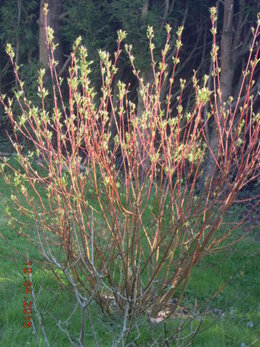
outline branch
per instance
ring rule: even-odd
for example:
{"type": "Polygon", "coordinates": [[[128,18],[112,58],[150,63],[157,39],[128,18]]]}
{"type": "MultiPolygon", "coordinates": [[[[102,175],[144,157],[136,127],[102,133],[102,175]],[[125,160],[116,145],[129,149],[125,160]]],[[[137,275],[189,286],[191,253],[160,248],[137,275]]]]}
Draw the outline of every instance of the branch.
{"type": "Polygon", "coordinates": [[[80,343],[82,347],[84,347],[84,340],[85,324],[85,307],[81,307],[81,324],[80,339],[80,343]]]}
{"type": "MultiPolygon", "coordinates": [[[[193,59],[194,59],[194,55],[198,48],[198,46],[199,40],[201,36],[202,26],[201,26],[198,33],[197,37],[196,42],[192,50],[191,50],[189,55],[181,65],[176,72],[176,75],[179,75],[181,71],[185,68],[192,58],[193,59]]],[[[203,49],[205,49],[205,38],[204,41],[203,49]]],[[[200,51],[200,48],[199,49],[200,51]]]]}
{"type": "MultiPolygon", "coordinates": [[[[162,22],[160,28],[162,30],[166,22],[167,18],[169,14],[169,0],[165,0],[164,5],[165,3],[164,7],[165,5],[164,10],[164,14],[162,22]]],[[[174,4],[175,0],[173,0],[173,4],[174,4]]],[[[173,7],[173,5],[171,6],[173,7]]]]}
{"type": "Polygon", "coordinates": [[[244,26],[247,23],[248,13],[245,17],[243,22],[243,17],[245,5],[245,1],[244,0],[240,0],[239,5],[240,9],[239,14],[238,25],[237,23],[236,31],[234,37],[233,45],[234,49],[238,46],[239,41],[242,30],[244,26]]]}
{"type": "Polygon", "coordinates": [[[59,78],[64,72],[65,71],[66,71],[69,64],[71,60],[71,55],[69,55],[69,56],[66,60],[64,64],[60,70],[58,74],[59,78]]]}
{"type": "MultiPolygon", "coordinates": [[[[251,95],[255,94],[255,93],[260,91],[260,76],[259,76],[257,81],[251,89],[250,92],[251,95]]],[[[241,96],[238,104],[239,107],[243,102],[244,102],[247,96],[247,94],[245,94],[242,98],[241,96]]],[[[236,107],[235,106],[237,102],[238,101],[235,101],[231,103],[232,107],[236,107]]]]}
{"type": "MultiPolygon", "coordinates": [[[[243,41],[243,45],[242,47],[237,54],[236,58],[237,60],[245,54],[248,53],[249,49],[250,41],[252,41],[251,36],[252,34],[250,30],[248,30],[248,32],[246,36],[243,41]]],[[[237,46],[236,48],[238,48],[237,46]]]]}
{"type": "MultiPolygon", "coordinates": [[[[42,333],[45,344],[47,347],[51,347],[50,346],[46,333],[43,323],[43,319],[41,314],[39,312],[37,308],[36,301],[33,284],[32,277],[32,273],[29,273],[29,276],[31,284],[31,289],[32,299],[34,311],[35,313],[40,326],[42,333]]],[[[28,254],[27,252],[26,256],[28,263],[29,261],[28,254]]]]}
{"type": "Polygon", "coordinates": [[[63,13],[59,16],[59,21],[63,20],[63,18],[64,18],[71,12],[69,10],[63,13]]]}
{"type": "Polygon", "coordinates": [[[124,317],[122,330],[120,335],[114,346],[115,347],[119,346],[120,342],[123,341],[124,336],[127,329],[127,322],[129,307],[129,302],[127,302],[125,308],[125,310],[124,317]]]}
{"type": "Polygon", "coordinates": [[[96,347],[99,347],[99,345],[96,334],[95,332],[93,323],[90,310],[89,311],[89,307],[86,308],[86,309],[88,313],[88,316],[90,324],[91,331],[95,341],[96,347]]]}
{"type": "Polygon", "coordinates": [[[61,331],[65,333],[69,341],[71,346],[77,346],[75,342],[74,343],[67,329],[62,327],[61,324],[60,320],[57,324],[57,325],[61,331]]]}

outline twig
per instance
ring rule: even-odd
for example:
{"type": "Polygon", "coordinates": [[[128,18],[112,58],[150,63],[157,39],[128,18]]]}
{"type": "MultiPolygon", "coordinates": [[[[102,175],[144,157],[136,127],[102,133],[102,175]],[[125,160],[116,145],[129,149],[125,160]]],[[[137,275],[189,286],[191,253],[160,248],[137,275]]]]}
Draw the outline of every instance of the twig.
{"type": "Polygon", "coordinates": [[[57,324],[57,325],[61,331],[65,333],[69,341],[71,346],[75,346],[77,347],[77,345],[72,339],[67,329],[62,327],[61,324],[60,320],[57,324]]]}
{"type": "Polygon", "coordinates": [[[93,208],[91,208],[91,264],[94,265],[94,236],[93,221],[93,208]]]}
{"type": "MultiPolygon", "coordinates": [[[[42,333],[45,344],[47,347],[51,347],[50,346],[45,329],[43,324],[43,320],[42,316],[39,312],[37,308],[35,295],[34,290],[34,288],[32,280],[32,273],[29,273],[29,276],[31,284],[31,289],[32,299],[34,311],[35,313],[40,326],[42,333]]],[[[28,262],[29,262],[28,253],[28,251],[26,251],[26,257],[28,262]]]]}
{"type": "Polygon", "coordinates": [[[38,346],[38,347],[42,347],[41,346],[38,336],[36,326],[33,319],[31,320],[34,332],[34,337],[35,335],[36,342],[38,346]]]}
{"type": "Polygon", "coordinates": [[[84,347],[84,342],[85,326],[85,306],[83,307],[81,307],[81,324],[80,339],[80,343],[82,347],[84,347]]]}
{"type": "Polygon", "coordinates": [[[96,347],[99,347],[98,339],[97,338],[94,327],[92,319],[90,310],[88,306],[86,308],[88,314],[88,318],[90,323],[91,333],[92,331],[92,336],[93,336],[95,341],[96,347]]]}

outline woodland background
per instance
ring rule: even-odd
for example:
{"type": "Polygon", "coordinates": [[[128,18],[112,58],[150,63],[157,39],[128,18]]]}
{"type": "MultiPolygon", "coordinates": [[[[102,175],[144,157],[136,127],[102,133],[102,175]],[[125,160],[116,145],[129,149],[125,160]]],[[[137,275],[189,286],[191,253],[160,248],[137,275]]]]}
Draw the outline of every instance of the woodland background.
{"type": "MultiPolygon", "coordinates": [[[[195,1],[165,0],[101,0],[45,0],[2,0],[0,6],[0,93],[11,94],[16,84],[10,61],[5,51],[6,44],[11,43],[14,48],[16,65],[21,65],[20,74],[25,83],[27,94],[34,102],[39,102],[36,97],[37,73],[39,66],[48,66],[48,59],[45,41],[45,34],[43,22],[44,18],[42,9],[44,1],[49,4],[49,25],[54,29],[57,44],[56,57],[59,62],[58,70],[60,77],[65,78],[70,61],[70,54],[74,40],[81,35],[88,50],[89,59],[93,60],[92,71],[92,81],[96,87],[100,86],[101,80],[99,69],[98,49],[106,50],[112,53],[116,45],[116,32],[120,29],[127,31],[126,43],[134,44],[135,63],[142,70],[144,81],[152,80],[152,70],[149,59],[148,41],[146,37],[147,25],[154,26],[156,53],[159,54],[165,40],[165,24],[169,23],[175,32],[180,25],[184,25],[183,39],[183,46],[180,54],[181,64],[177,72],[176,77],[189,80],[182,100],[187,112],[194,101],[192,81],[190,77],[196,69],[199,80],[204,74],[210,75],[212,67],[210,57],[212,42],[211,25],[208,7],[217,6],[218,12],[217,33],[217,43],[220,47],[222,97],[224,102],[230,95],[236,100],[238,93],[243,70],[247,61],[249,45],[252,39],[251,28],[260,9],[260,3],[256,0],[195,1]]],[[[131,73],[131,67],[124,52],[118,64],[119,72],[114,82],[114,86],[120,80],[131,84],[132,100],[137,104],[137,113],[141,115],[143,107],[139,93],[138,82],[131,73]]],[[[0,131],[2,152],[10,146],[6,143],[6,130],[10,130],[8,122],[0,105],[0,131]]],[[[258,67],[256,82],[252,90],[256,96],[259,89],[260,76],[258,67]]],[[[214,148],[214,133],[209,126],[208,133],[214,148]]],[[[259,109],[259,97],[256,97],[254,103],[255,112],[259,109]]],[[[167,58],[170,66],[171,58],[175,53],[173,48],[167,58]]],[[[208,81],[208,88],[211,89],[211,77],[208,81]]],[[[176,92],[175,99],[178,93],[178,87],[176,92]]]]}

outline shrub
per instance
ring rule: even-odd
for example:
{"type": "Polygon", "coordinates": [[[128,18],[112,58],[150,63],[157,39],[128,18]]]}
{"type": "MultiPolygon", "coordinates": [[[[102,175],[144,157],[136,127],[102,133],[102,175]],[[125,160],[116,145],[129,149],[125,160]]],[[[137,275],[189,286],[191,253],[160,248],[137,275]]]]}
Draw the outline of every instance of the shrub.
{"type": "MultiPolygon", "coordinates": [[[[223,219],[230,208],[236,201],[237,194],[245,185],[259,175],[259,115],[253,114],[251,90],[255,68],[258,61],[259,46],[255,48],[259,27],[258,20],[239,97],[234,108],[229,104],[222,104],[219,77],[220,73],[216,43],[212,49],[214,90],[207,90],[207,75],[202,86],[194,72],[193,81],[196,100],[190,113],[183,113],[182,98],[185,81],[181,80],[177,110],[172,109],[172,94],[175,72],[179,63],[179,51],[181,44],[182,27],[177,31],[176,52],[171,73],[165,60],[170,48],[171,28],[167,25],[167,37],[160,63],[156,64],[153,58],[153,30],[149,27],[147,33],[149,41],[153,73],[153,84],[144,84],[140,71],[136,70],[131,46],[125,46],[134,74],[139,82],[144,108],[141,117],[137,117],[136,106],[128,97],[130,87],[119,81],[117,95],[112,95],[112,86],[125,32],[118,31],[117,50],[113,59],[105,52],[99,51],[102,80],[101,90],[95,93],[90,80],[90,63],[87,58],[87,49],[80,45],[80,38],[75,41],[68,73],[68,103],[63,93],[62,82],[57,76],[52,29],[46,27],[50,71],[53,87],[51,91],[44,88],[44,70],[40,69],[38,93],[41,101],[41,107],[36,107],[27,99],[13,59],[14,55],[10,46],[7,51],[10,57],[20,89],[14,94],[21,110],[21,117],[14,116],[12,109],[12,100],[0,97],[13,126],[13,133],[10,139],[16,151],[20,169],[5,163],[14,173],[13,180],[15,188],[13,199],[18,211],[36,223],[35,244],[60,281],[69,283],[82,310],[83,329],[81,333],[82,346],[84,337],[84,314],[92,300],[96,301],[104,311],[119,313],[123,319],[122,331],[118,339],[118,344],[129,334],[137,317],[147,313],[152,322],[158,322],[174,314],[182,298],[193,267],[207,254],[215,250],[235,230],[239,223],[223,233],[220,229],[223,219]],[[217,145],[212,149],[204,128],[210,120],[216,131],[217,145]],[[33,150],[25,154],[18,138],[18,133],[28,140],[33,150]],[[209,154],[214,164],[210,176],[205,177],[204,173],[209,154]],[[203,109],[209,103],[208,120],[203,119],[203,109]],[[53,98],[53,109],[45,102],[48,94],[53,98]],[[166,101],[161,99],[164,86],[167,90],[166,101]],[[195,191],[202,180],[199,193],[195,191]],[[242,90],[246,90],[245,97],[241,97],[242,90]],[[112,136],[114,127],[117,135],[112,136]]],[[[211,13],[214,38],[215,12],[212,8],[211,13]]]]}

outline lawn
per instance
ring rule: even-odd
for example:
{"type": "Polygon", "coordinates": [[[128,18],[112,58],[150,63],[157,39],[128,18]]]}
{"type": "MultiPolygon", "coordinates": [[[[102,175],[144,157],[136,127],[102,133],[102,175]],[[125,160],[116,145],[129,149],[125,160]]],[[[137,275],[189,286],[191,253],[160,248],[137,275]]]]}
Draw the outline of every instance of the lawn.
{"type": "MultiPolygon", "coordinates": [[[[201,347],[238,346],[260,346],[260,276],[259,244],[256,240],[256,234],[259,230],[254,229],[247,237],[230,249],[209,255],[193,270],[187,290],[176,316],[169,319],[167,323],[151,324],[145,317],[141,317],[138,325],[139,330],[132,333],[136,335],[136,346],[161,346],[155,342],[160,335],[170,337],[175,328],[182,323],[187,323],[186,328],[181,332],[178,346],[182,346],[183,340],[186,344],[190,338],[181,340],[199,325],[199,320],[203,319],[200,329],[194,340],[192,345],[201,347]],[[188,319],[192,314],[194,318],[190,324],[188,319]]],[[[0,296],[2,307],[0,314],[0,346],[37,346],[32,328],[24,329],[24,320],[23,304],[24,298],[24,284],[23,273],[26,250],[32,259],[41,259],[32,245],[22,237],[16,234],[9,226],[4,210],[10,195],[8,188],[0,176],[0,230],[2,237],[0,243],[0,265],[1,269],[0,284],[0,296]],[[18,249],[20,254],[16,253],[14,249],[18,249]]],[[[38,296],[37,304],[38,310],[43,313],[44,326],[51,346],[70,346],[66,335],[58,329],[56,323],[60,320],[65,321],[70,315],[74,306],[73,297],[66,291],[60,289],[52,273],[35,261],[32,265],[32,277],[35,291],[38,296]]],[[[111,346],[121,330],[121,317],[104,315],[96,305],[92,304],[90,308],[92,312],[93,323],[100,346],[111,346]]],[[[78,336],[80,325],[76,310],[68,328],[71,334],[78,336]]],[[[86,346],[96,346],[87,320],[87,327],[85,341],[86,346]]],[[[40,345],[45,346],[37,321],[33,312],[39,337],[40,345]]],[[[240,210],[232,210],[228,216],[229,220],[236,219],[240,210]]],[[[28,233],[33,233],[34,225],[30,230],[23,230],[28,233]]],[[[246,230],[242,228],[236,233],[243,234],[246,230]]],[[[178,345],[173,341],[169,346],[178,345]]]]}

